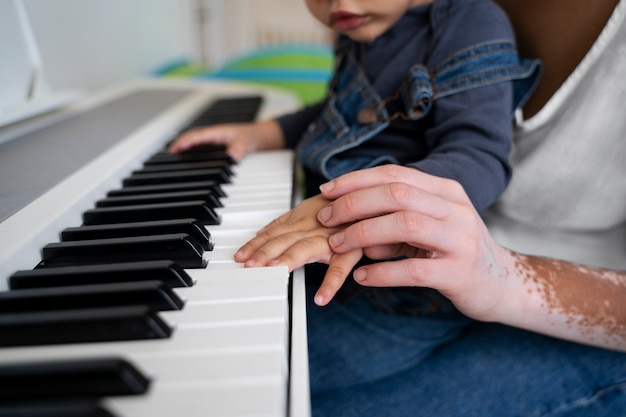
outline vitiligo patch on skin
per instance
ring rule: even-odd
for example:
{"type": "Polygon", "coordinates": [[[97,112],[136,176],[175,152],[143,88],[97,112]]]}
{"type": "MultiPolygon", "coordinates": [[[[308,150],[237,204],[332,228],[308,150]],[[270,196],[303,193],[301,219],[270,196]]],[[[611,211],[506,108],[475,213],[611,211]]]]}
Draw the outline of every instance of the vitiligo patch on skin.
{"type": "Polygon", "coordinates": [[[531,256],[516,255],[515,269],[524,279],[524,284],[532,284],[532,291],[537,291],[543,301],[543,305],[550,313],[562,315],[566,318],[568,325],[576,325],[580,331],[590,334],[604,334],[608,339],[626,341],[626,273],[622,272],[592,268],[557,260],[531,256]]]}

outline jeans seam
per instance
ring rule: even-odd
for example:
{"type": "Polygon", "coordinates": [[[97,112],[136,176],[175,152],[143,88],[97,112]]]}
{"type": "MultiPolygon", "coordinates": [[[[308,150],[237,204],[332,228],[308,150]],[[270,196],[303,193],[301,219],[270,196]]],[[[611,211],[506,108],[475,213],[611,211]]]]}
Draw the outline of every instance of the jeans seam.
{"type": "Polygon", "coordinates": [[[542,414],[538,417],[553,417],[562,415],[576,409],[587,407],[599,401],[605,395],[621,391],[626,396],[626,381],[623,382],[615,383],[597,390],[589,396],[581,397],[575,400],[561,405],[547,413],[542,414]]]}

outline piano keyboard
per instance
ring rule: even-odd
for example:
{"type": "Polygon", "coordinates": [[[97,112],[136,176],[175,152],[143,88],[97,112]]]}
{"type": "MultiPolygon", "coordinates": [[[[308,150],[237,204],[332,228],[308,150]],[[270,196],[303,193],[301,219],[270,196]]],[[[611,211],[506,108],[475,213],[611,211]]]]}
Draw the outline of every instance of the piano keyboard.
{"type": "MultiPolygon", "coordinates": [[[[233,253],[261,227],[292,206],[294,175],[291,151],[257,152],[236,165],[219,150],[204,150],[200,153],[171,155],[156,147],[139,167],[129,168],[117,179],[102,182],[119,186],[109,188],[81,212],[81,223],[65,224],[56,232],[62,239],[41,245],[42,254],[35,268],[23,268],[25,260],[0,263],[0,267],[13,271],[6,277],[10,291],[0,292],[0,386],[12,388],[0,391],[0,415],[51,416],[55,415],[132,417],[181,415],[190,416],[268,416],[307,415],[305,331],[301,277],[292,281],[285,267],[245,268],[233,262],[233,253]]],[[[252,119],[263,98],[239,96],[215,101],[207,114],[191,123],[205,124],[252,119]]]]}

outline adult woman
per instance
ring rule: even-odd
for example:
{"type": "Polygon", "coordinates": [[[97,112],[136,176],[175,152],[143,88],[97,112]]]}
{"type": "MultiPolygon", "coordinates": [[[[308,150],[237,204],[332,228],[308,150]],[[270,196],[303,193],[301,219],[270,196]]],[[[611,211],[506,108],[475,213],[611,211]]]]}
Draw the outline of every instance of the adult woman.
{"type": "MultiPolygon", "coordinates": [[[[485,214],[489,230],[456,183],[401,167],[385,166],[348,174],[322,186],[322,196],[333,202],[319,212],[318,220],[327,227],[332,254],[323,260],[329,264],[330,281],[341,282],[355,255],[362,251],[372,259],[394,259],[357,268],[353,277],[364,286],[386,287],[351,290],[325,308],[309,305],[312,400],[314,415],[445,415],[452,416],[517,415],[620,416],[626,409],[626,270],[624,232],[626,193],[623,139],[626,129],[618,104],[626,94],[622,81],[626,73],[626,1],[561,3],[564,10],[604,7],[600,35],[570,76],[571,68],[551,65],[549,52],[544,51],[545,70],[557,75],[535,102],[529,102],[531,118],[519,125],[513,157],[514,176],[510,186],[493,210],[485,214]],[[394,291],[394,287],[417,286],[415,298],[394,291]],[[574,260],[577,264],[539,256],[523,255],[510,249],[574,260]],[[438,338],[435,349],[422,348],[438,338]]],[[[300,219],[287,216],[265,229],[251,247],[243,247],[243,256],[256,262],[284,252],[273,261],[294,266],[305,261],[302,248],[324,243],[317,232],[293,245],[299,250],[276,250],[270,242],[284,239],[277,230],[300,219]]],[[[500,1],[514,11],[516,1],[500,1]]],[[[524,2],[524,8],[547,2],[524,2]]],[[[563,38],[552,47],[566,47],[563,38]]]]}

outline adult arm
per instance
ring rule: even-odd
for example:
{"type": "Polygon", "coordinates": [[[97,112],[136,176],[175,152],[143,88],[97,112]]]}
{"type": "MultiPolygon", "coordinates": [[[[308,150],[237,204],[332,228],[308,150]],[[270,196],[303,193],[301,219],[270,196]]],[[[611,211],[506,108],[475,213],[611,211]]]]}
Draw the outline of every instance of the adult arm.
{"type": "MultiPolygon", "coordinates": [[[[626,272],[594,268],[545,257],[523,255],[502,247],[493,240],[479,215],[458,183],[426,174],[414,169],[389,165],[347,174],[322,186],[322,194],[332,202],[319,212],[319,221],[327,227],[349,224],[347,228],[338,231],[328,239],[332,248],[337,254],[348,253],[361,247],[369,258],[387,261],[361,267],[354,272],[355,281],[368,286],[417,286],[437,289],[452,301],[461,312],[478,320],[497,322],[576,342],[626,351],[626,272]]],[[[348,272],[332,268],[332,260],[328,273],[346,276],[348,272]]]]}

